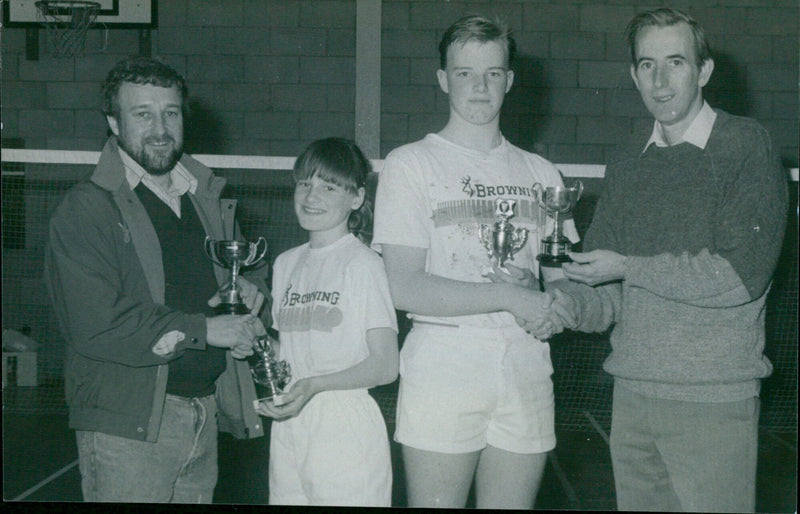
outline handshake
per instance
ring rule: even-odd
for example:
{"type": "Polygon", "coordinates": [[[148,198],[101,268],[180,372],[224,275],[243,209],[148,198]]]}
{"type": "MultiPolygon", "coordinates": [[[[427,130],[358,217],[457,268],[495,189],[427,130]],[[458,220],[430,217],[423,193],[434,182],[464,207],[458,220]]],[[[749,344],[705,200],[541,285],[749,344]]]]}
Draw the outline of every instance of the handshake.
{"type": "Polygon", "coordinates": [[[538,339],[545,340],[566,329],[575,329],[578,324],[578,304],[571,296],[556,288],[543,292],[538,291],[538,282],[529,270],[519,268],[506,264],[507,272],[496,268],[486,275],[494,283],[509,283],[517,286],[512,300],[512,304],[508,310],[515,318],[517,323],[529,333],[538,339]]]}

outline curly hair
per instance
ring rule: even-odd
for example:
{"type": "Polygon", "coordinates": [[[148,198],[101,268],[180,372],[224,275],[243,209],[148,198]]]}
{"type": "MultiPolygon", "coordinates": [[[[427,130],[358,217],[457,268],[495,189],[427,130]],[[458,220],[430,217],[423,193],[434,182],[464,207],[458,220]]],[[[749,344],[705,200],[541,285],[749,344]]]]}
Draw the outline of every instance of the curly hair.
{"type": "Polygon", "coordinates": [[[117,117],[119,113],[118,93],[122,83],[126,82],[140,85],[147,84],[168,88],[176,87],[180,92],[184,109],[187,107],[188,89],[184,78],[171,67],[155,59],[139,56],[133,56],[118,62],[110,71],[102,85],[103,113],[108,116],[117,117]]]}

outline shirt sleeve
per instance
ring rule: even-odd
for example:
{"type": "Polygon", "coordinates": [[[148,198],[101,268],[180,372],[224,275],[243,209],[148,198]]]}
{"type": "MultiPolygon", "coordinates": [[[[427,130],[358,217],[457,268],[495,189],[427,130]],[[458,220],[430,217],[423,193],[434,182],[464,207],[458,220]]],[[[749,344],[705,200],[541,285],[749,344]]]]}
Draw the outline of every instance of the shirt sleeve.
{"type": "Polygon", "coordinates": [[[276,259],[273,266],[272,281],[272,294],[278,297],[273,299],[271,303],[272,326],[275,330],[280,331],[279,312],[282,300],[283,291],[285,288],[286,277],[285,254],[281,254],[276,259]]]}
{"type": "Polygon", "coordinates": [[[420,183],[421,179],[414,170],[413,164],[409,162],[411,156],[394,153],[388,156],[380,173],[376,193],[372,247],[379,252],[382,244],[391,244],[422,248],[429,248],[431,217],[431,206],[420,183]]]}
{"type": "Polygon", "coordinates": [[[370,258],[360,259],[359,265],[351,271],[355,291],[363,291],[363,301],[365,330],[376,328],[390,328],[397,332],[398,328],[396,318],[396,314],[390,293],[388,281],[382,261],[377,255],[371,255],[370,258]]]}

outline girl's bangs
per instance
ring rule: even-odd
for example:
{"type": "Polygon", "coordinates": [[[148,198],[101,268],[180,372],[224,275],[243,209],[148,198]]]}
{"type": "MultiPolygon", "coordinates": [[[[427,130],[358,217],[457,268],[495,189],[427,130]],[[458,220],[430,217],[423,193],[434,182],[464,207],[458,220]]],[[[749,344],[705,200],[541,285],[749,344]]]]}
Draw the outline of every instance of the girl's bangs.
{"type": "Polygon", "coordinates": [[[294,169],[293,174],[295,182],[302,180],[307,180],[315,176],[320,179],[338,186],[344,188],[349,191],[354,192],[359,188],[351,176],[325,163],[318,159],[314,159],[315,163],[308,160],[298,167],[294,169]]]}

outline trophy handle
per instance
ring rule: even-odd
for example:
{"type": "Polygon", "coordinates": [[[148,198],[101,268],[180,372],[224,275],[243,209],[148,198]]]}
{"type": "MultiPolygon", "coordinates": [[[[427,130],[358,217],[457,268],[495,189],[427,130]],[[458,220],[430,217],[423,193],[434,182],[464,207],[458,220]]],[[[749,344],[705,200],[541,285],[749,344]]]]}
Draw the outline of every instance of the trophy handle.
{"type": "Polygon", "coordinates": [[[523,227],[520,227],[515,229],[512,235],[512,250],[517,251],[521,249],[526,243],[528,238],[529,232],[527,228],[523,227]]]}
{"type": "Polygon", "coordinates": [[[267,251],[267,243],[264,237],[260,236],[255,244],[251,245],[251,249],[250,254],[246,260],[243,264],[243,266],[250,266],[262,260],[265,255],[267,251]],[[264,246],[262,248],[259,253],[259,246],[264,246]]]}
{"type": "Polygon", "coordinates": [[[584,185],[581,180],[577,179],[576,179],[578,190],[576,197],[576,203],[581,197],[584,189],[584,185]]]}
{"type": "Polygon", "coordinates": [[[206,236],[204,243],[204,249],[207,256],[213,263],[221,267],[225,268],[225,265],[220,262],[216,257],[213,250],[213,243],[215,242],[210,236],[206,236]]]}
{"type": "Polygon", "coordinates": [[[269,355],[273,355],[273,348],[269,336],[265,335],[264,336],[260,336],[256,338],[256,344],[261,351],[265,352],[269,355]]]}
{"type": "Polygon", "coordinates": [[[478,234],[480,242],[483,244],[488,253],[490,258],[494,257],[495,253],[493,250],[492,237],[491,230],[489,226],[485,224],[480,224],[478,228],[478,234]]]}
{"type": "Polygon", "coordinates": [[[547,211],[549,210],[545,202],[545,188],[542,184],[537,182],[533,187],[534,198],[541,209],[547,211]]]}
{"type": "Polygon", "coordinates": [[[532,189],[534,194],[534,197],[540,205],[541,206],[543,199],[543,188],[542,184],[537,182],[533,185],[532,189]]]}

